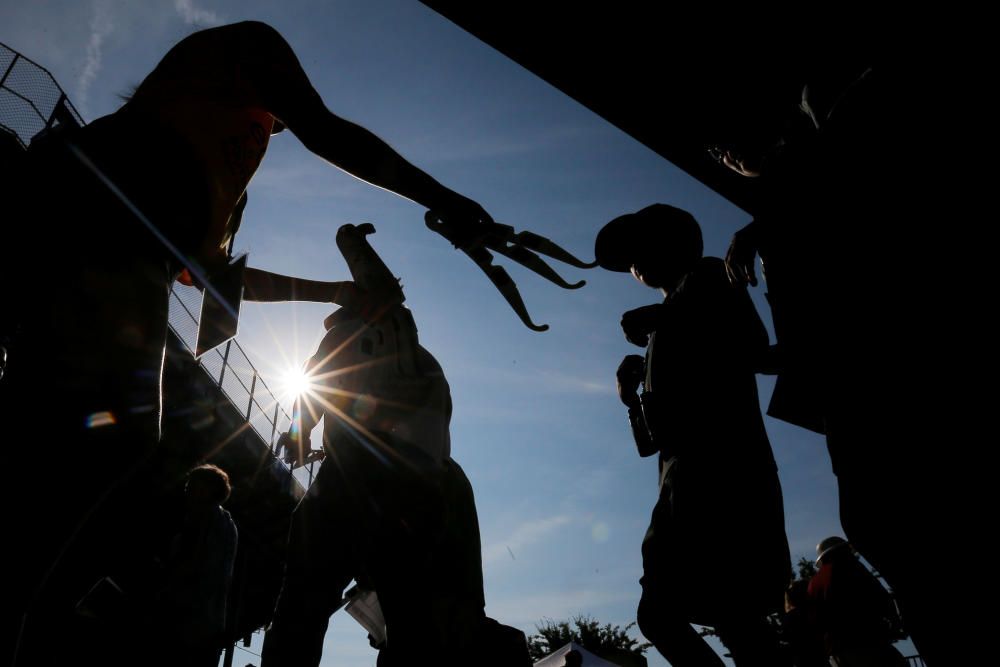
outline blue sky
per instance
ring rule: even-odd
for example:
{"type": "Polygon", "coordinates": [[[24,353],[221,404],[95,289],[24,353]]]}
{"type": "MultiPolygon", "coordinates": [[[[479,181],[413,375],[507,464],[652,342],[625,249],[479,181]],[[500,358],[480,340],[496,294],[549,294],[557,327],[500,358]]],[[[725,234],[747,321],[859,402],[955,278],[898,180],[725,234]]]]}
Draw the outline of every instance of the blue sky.
{"type": "MultiPolygon", "coordinates": [[[[656,461],[637,457],[614,387],[614,372],[623,355],[640,352],[625,341],[617,324],[623,311],[660,300],[625,274],[559,268],[567,279],[589,281],[581,291],[564,291],[500,258],[520,288],[533,319],[552,326],[546,334],[526,330],[482,273],[465,257],[424,227],[422,207],[349,177],[310,154],[288,132],[276,137],[250,188],[250,200],[235,249],[248,252],[251,266],[313,279],[341,280],[350,278],[333,238],[343,223],[373,222],[378,232],[370,242],[402,282],[425,347],[437,356],[449,379],[454,397],[453,454],[475,485],[482,534],[488,615],[532,633],[537,622],[585,614],[621,626],[634,620],[641,570],[639,548],[656,495],[656,461]]],[[[48,0],[0,5],[0,40],[51,70],[87,121],[116,109],[123,93],[142,80],[171,45],[196,28],[247,19],[265,20],[284,34],[331,111],[367,127],[440,182],[480,202],[500,222],[548,236],[582,258],[592,258],[594,235],[607,220],[658,201],[689,209],[702,224],[707,254],[720,255],[749,216],[594,114],[415,0],[263,1],[165,0],[154,2],[48,0]]],[[[781,474],[792,557],[813,556],[816,542],[841,531],[837,515],[836,487],[822,438],[768,418],[767,426],[781,474]]],[[[329,307],[305,304],[244,304],[239,339],[258,367],[273,380],[305,359],[318,342],[329,307]]],[[[337,615],[327,638],[323,666],[370,667],[376,661],[363,632],[348,616],[337,615]]],[[[771,326],[761,287],[752,291],[757,308],[771,326]]],[[[765,405],[773,382],[760,378],[761,395],[765,405]]],[[[258,661],[254,656],[238,652],[235,665],[258,661]]],[[[650,666],[668,664],[652,649],[650,666]]],[[[753,546],[732,544],[734,569],[739,551],[753,546]]]]}

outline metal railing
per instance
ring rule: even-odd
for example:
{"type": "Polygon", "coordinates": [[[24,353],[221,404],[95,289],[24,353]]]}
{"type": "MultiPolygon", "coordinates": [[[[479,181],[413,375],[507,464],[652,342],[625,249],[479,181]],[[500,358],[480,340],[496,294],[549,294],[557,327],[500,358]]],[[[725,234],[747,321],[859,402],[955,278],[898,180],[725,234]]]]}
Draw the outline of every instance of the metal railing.
{"type": "MultiPolygon", "coordinates": [[[[85,122],[49,71],[0,42],[0,131],[13,138],[23,148],[29,146],[34,139],[62,125],[83,126],[85,122]]],[[[291,417],[282,407],[240,345],[234,340],[201,356],[199,363],[237,408],[241,410],[245,420],[276,455],[277,436],[290,427],[291,417]]],[[[176,284],[171,294],[169,321],[170,328],[193,354],[199,319],[193,313],[199,311],[201,292],[176,284]]],[[[307,488],[311,484],[314,470],[311,466],[293,470],[294,477],[307,488]]]]}
{"type": "MultiPolygon", "coordinates": [[[[278,436],[290,428],[292,420],[239,343],[234,339],[202,355],[199,363],[237,408],[241,410],[245,420],[276,455],[278,436]]],[[[188,350],[194,353],[199,323],[195,313],[200,311],[202,292],[195,288],[175,283],[171,291],[169,318],[169,326],[188,350]]],[[[314,464],[292,470],[297,480],[308,488],[314,476],[314,464]]],[[[292,469],[279,456],[278,460],[287,468],[292,469]]]]}
{"type": "MultiPolygon", "coordinates": [[[[236,340],[230,341],[204,354],[199,360],[200,364],[241,412],[245,420],[274,451],[279,434],[290,427],[291,417],[281,405],[243,349],[236,340]]],[[[195,313],[199,311],[202,294],[198,289],[175,283],[171,293],[169,320],[170,327],[189,351],[194,351],[199,322],[195,313]]]]}
{"type": "Polygon", "coordinates": [[[23,147],[27,147],[36,136],[48,130],[63,124],[83,126],[83,120],[62,89],[46,69],[0,42],[0,126],[15,138],[23,147]]]}

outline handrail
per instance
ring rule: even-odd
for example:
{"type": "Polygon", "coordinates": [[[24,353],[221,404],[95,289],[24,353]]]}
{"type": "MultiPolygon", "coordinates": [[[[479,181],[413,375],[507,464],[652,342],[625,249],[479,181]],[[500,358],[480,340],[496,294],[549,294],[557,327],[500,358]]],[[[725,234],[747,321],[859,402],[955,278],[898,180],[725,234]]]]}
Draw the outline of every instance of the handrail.
{"type": "Polygon", "coordinates": [[[53,128],[57,123],[70,123],[80,126],[85,125],[82,117],[48,70],[4,44],[0,42],[0,126],[10,132],[22,146],[27,147],[35,136],[53,128]]]}

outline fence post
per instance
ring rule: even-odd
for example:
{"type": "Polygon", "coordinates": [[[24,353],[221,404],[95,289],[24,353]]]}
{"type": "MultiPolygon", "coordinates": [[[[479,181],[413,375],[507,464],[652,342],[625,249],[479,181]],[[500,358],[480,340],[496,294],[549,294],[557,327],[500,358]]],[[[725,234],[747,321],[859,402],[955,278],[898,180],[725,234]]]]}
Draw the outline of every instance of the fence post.
{"type": "Polygon", "coordinates": [[[60,114],[61,107],[66,99],[65,93],[62,93],[59,98],[56,104],[53,108],[46,122],[46,128],[50,128],[54,122],[60,114]]]}
{"type": "Polygon", "coordinates": [[[231,338],[226,344],[225,353],[224,351],[223,359],[222,370],[221,370],[218,382],[221,389],[223,381],[228,363],[228,358],[232,342],[231,338]]]}
{"type": "Polygon", "coordinates": [[[7,69],[4,73],[2,77],[0,77],[0,86],[2,86],[5,82],[17,61],[21,57],[20,54],[15,52],[15,55],[7,69]]]}
{"type": "Polygon", "coordinates": [[[254,399],[254,393],[258,375],[256,369],[254,369],[250,391],[249,393],[250,395],[246,413],[246,420],[249,424],[251,412],[254,399]]]}
{"type": "Polygon", "coordinates": [[[275,405],[274,416],[272,423],[271,443],[270,443],[272,451],[276,453],[275,437],[277,426],[277,422],[280,405],[276,401],[275,405]]]}

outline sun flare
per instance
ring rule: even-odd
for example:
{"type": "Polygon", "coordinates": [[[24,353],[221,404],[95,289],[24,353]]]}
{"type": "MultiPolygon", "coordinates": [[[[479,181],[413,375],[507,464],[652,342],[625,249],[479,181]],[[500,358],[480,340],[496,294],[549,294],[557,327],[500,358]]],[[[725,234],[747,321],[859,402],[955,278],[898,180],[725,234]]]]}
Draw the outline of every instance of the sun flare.
{"type": "Polygon", "coordinates": [[[284,372],[281,378],[281,384],[284,394],[288,397],[294,399],[310,391],[312,384],[311,377],[300,368],[291,368],[284,372]]]}

